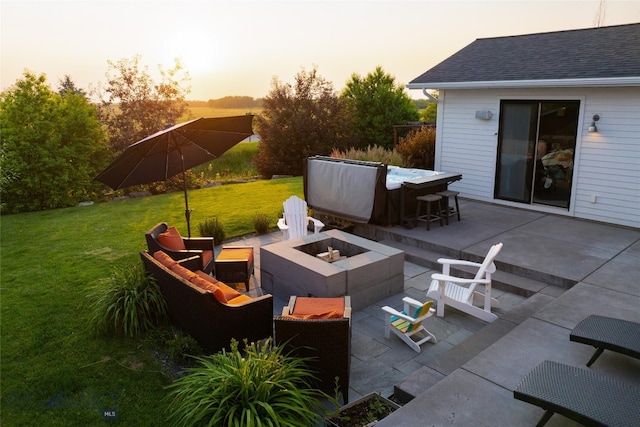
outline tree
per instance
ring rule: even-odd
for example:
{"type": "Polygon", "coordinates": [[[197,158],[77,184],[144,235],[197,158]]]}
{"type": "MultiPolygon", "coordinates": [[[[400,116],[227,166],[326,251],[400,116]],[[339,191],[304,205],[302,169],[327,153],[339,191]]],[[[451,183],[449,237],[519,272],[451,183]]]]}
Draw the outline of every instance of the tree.
{"type": "MultiPolygon", "coordinates": [[[[431,101],[426,101],[428,102],[424,109],[420,114],[420,119],[423,121],[436,124],[437,114],[437,102],[431,101]]],[[[434,97],[432,98],[438,99],[439,94],[436,90],[430,95],[434,97]]]]}
{"type": "Polygon", "coordinates": [[[341,97],[351,109],[354,121],[353,126],[358,137],[360,148],[375,145],[389,149],[393,148],[393,126],[405,124],[409,121],[418,121],[418,113],[416,108],[402,86],[396,85],[394,77],[385,73],[381,67],[377,67],[374,72],[370,73],[364,78],[354,73],[346,84],[342,92],[341,97]]]}
{"type": "Polygon", "coordinates": [[[318,75],[316,67],[310,72],[302,71],[296,75],[294,84],[284,84],[275,78],[272,83],[272,89],[263,102],[263,111],[257,118],[257,130],[260,136],[259,149],[254,159],[255,167],[262,176],[269,177],[275,174],[296,175],[302,174],[304,158],[314,155],[329,155],[334,148],[342,149],[348,146],[350,139],[349,120],[344,105],[340,100],[331,83],[318,75]]]}
{"type": "Polygon", "coordinates": [[[100,186],[92,179],[105,165],[108,155],[106,138],[95,109],[82,95],[68,92],[64,96],[52,91],[46,82],[46,76],[25,71],[24,78],[0,94],[0,112],[2,149],[0,189],[2,196],[2,213],[12,213],[70,206],[92,197],[100,186]]]}
{"type": "Polygon", "coordinates": [[[207,105],[211,108],[233,108],[233,109],[261,107],[262,100],[253,98],[248,96],[227,96],[217,99],[208,99],[207,105]]]}
{"type": "Polygon", "coordinates": [[[140,56],[136,55],[131,59],[122,59],[117,62],[108,61],[110,68],[108,72],[106,85],[94,89],[94,94],[101,100],[98,111],[100,120],[106,125],[112,150],[118,153],[129,145],[170,125],[176,124],[187,108],[185,97],[191,89],[180,86],[191,79],[177,59],[173,68],[168,70],[159,67],[160,82],[156,83],[149,74],[148,67],[140,66],[140,56]]]}
{"type": "Polygon", "coordinates": [[[86,97],[86,93],[83,89],[77,88],[75,84],[69,75],[64,75],[64,79],[60,79],[59,82],[58,94],[64,96],[68,93],[76,94],[81,96],[86,97]]]}

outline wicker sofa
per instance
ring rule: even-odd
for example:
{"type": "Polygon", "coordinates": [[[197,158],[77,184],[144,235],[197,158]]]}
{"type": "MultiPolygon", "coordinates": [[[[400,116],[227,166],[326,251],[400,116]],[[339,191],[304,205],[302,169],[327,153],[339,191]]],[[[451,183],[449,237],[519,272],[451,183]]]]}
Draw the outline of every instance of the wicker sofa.
{"type": "MultiPolygon", "coordinates": [[[[229,347],[232,337],[242,343],[243,339],[255,341],[272,336],[273,326],[273,297],[269,294],[253,298],[245,296],[226,303],[220,302],[213,293],[194,284],[163,264],[145,250],[140,255],[147,272],[156,279],[167,302],[170,317],[173,323],[198,341],[203,348],[211,353],[229,347]]],[[[198,268],[199,256],[178,261],[179,265],[194,271],[198,268]]]]}

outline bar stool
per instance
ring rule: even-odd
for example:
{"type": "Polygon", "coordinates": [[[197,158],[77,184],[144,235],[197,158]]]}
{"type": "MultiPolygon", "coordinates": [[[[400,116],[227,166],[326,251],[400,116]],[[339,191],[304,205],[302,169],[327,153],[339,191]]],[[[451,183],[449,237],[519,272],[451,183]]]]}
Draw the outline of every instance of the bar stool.
{"type": "Polygon", "coordinates": [[[460,220],[460,215],[458,202],[458,198],[459,192],[448,190],[438,192],[435,194],[442,196],[444,200],[445,210],[446,214],[445,217],[447,226],[449,224],[449,216],[457,216],[459,222],[460,220]],[[455,203],[455,208],[452,206],[450,206],[449,199],[453,196],[455,203]]]}
{"type": "Polygon", "coordinates": [[[429,194],[427,195],[419,196],[415,199],[418,201],[415,220],[416,226],[418,221],[426,221],[427,225],[427,230],[430,230],[430,222],[435,220],[439,220],[441,226],[443,225],[442,210],[441,202],[442,196],[434,194],[429,194]],[[420,215],[421,202],[425,202],[427,205],[426,215],[420,215]],[[431,212],[431,203],[437,202],[438,206],[437,210],[437,214],[431,212]]]}

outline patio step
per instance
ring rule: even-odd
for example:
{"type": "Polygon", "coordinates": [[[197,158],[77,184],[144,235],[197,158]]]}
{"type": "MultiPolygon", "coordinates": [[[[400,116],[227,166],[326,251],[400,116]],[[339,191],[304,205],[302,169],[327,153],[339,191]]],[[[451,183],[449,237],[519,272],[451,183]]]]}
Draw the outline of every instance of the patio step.
{"type": "Polygon", "coordinates": [[[426,363],[426,365],[414,372],[399,384],[394,385],[394,397],[404,404],[410,401],[462,366],[477,355],[501,339],[521,323],[551,302],[555,300],[555,297],[541,293],[528,298],[493,322],[488,324],[464,341],[426,363]]]}
{"type": "MultiPolygon", "coordinates": [[[[413,248],[425,250],[424,252],[416,252],[418,260],[424,253],[427,264],[420,264],[432,268],[440,268],[437,264],[437,257],[456,259],[464,259],[481,263],[485,254],[479,255],[468,252],[464,249],[457,249],[442,243],[438,243],[429,240],[426,230],[411,230],[400,227],[384,227],[373,225],[367,226],[356,226],[353,230],[354,234],[395,247],[400,244],[406,253],[410,252],[408,248],[413,248]]],[[[504,283],[508,286],[513,280],[528,292],[534,292],[540,288],[537,282],[569,289],[577,283],[575,280],[529,267],[507,263],[497,260],[496,264],[501,275],[506,273],[529,280],[513,279],[508,276],[504,276],[504,283]]],[[[496,282],[502,282],[498,278],[496,282]]]]}
{"type": "MultiPolygon", "coordinates": [[[[518,275],[500,269],[501,265],[498,265],[498,271],[492,275],[492,284],[494,288],[526,297],[529,297],[541,291],[549,285],[543,282],[518,275]]],[[[405,252],[405,260],[412,263],[438,271],[440,271],[441,265],[436,261],[440,258],[452,258],[449,255],[439,252],[390,239],[386,239],[379,242],[383,244],[401,250],[405,252]]],[[[453,273],[465,278],[472,278],[475,273],[472,267],[456,267],[451,269],[453,273]]]]}

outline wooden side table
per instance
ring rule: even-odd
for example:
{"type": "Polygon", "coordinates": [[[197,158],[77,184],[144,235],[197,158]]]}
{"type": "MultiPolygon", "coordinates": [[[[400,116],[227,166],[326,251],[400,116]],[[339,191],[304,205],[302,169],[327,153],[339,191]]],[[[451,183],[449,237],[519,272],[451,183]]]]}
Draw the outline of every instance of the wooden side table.
{"type": "Polygon", "coordinates": [[[246,290],[249,291],[249,281],[254,272],[254,254],[253,247],[249,246],[223,246],[222,250],[215,261],[215,275],[217,279],[223,282],[234,283],[244,282],[246,290]]]}

